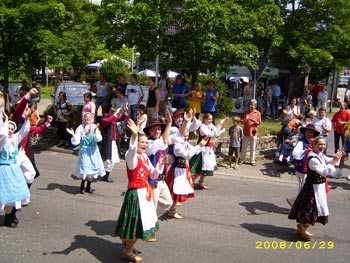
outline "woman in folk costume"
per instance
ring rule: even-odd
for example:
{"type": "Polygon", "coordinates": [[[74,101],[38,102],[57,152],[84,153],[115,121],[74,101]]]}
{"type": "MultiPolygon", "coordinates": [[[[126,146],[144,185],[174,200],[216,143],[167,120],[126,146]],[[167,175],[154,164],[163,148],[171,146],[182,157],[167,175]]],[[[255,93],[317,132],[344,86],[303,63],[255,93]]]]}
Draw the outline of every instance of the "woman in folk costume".
{"type": "Polygon", "coordinates": [[[17,127],[13,121],[8,121],[7,115],[2,111],[0,113],[0,117],[3,121],[0,127],[0,208],[5,210],[5,226],[10,227],[16,227],[18,223],[18,220],[16,216],[16,209],[21,208],[21,201],[29,198],[30,194],[23,174],[19,166],[16,162],[16,157],[18,150],[18,143],[28,134],[30,127],[29,121],[30,113],[26,114],[26,119],[20,130],[15,135],[14,133],[17,127]]]}
{"type": "Polygon", "coordinates": [[[113,180],[109,177],[112,170],[115,164],[120,162],[117,143],[118,134],[117,129],[117,123],[125,120],[128,113],[128,108],[124,108],[124,114],[118,115],[117,109],[112,107],[110,110],[109,115],[102,119],[102,126],[105,131],[105,137],[103,142],[102,151],[102,155],[105,162],[105,169],[106,173],[102,180],[106,182],[113,182],[113,180]]]}
{"type": "Polygon", "coordinates": [[[129,118],[127,126],[132,133],[129,149],[126,153],[125,158],[127,167],[128,187],[118,219],[115,234],[121,238],[124,249],[121,256],[124,259],[134,262],[142,260],[141,256],[135,255],[141,253],[134,248],[137,239],[141,239],[145,241],[155,241],[155,232],[159,229],[158,220],[155,207],[152,198],[152,188],[148,181],[149,177],[155,180],[164,168],[165,157],[160,158],[155,169],[154,167],[146,154],[146,150],[148,146],[148,139],[146,135],[138,134],[138,126],[129,118]]]}
{"type": "Polygon", "coordinates": [[[208,138],[203,138],[196,146],[192,146],[188,141],[188,130],[183,137],[180,132],[178,132],[172,136],[176,137],[174,145],[174,154],[175,158],[174,162],[171,167],[166,178],[166,183],[167,183],[173,199],[173,204],[169,211],[170,213],[175,210],[175,205],[180,205],[188,199],[186,198],[191,198],[195,196],[194,193],[194,187],[190,171],[189,163],[188,161],[192,156],[201,152],[201,148],[207,144],[208,138]]]}
{"type": "Polygon", "coordinates": [[[209,139],[206,145],[202,150],[200,155],[196,155],[191,159],[190,164],[192,174],[194,174],[194,179],[200,175],[200,181],[199,179],[198,189],[210,189],[204,182],[206,176],[213,176],[214,169],[218,168],[217,167],[216,158],[213,147],[214,146],[214,142],[212,137],[218,136],[226,131],[225,130],[224,126],[228,119],[227,117],[221,120],[217,126],[212,125],[213,118],[210,113],[205,113],[203,117],[203,122],[199,130],[199,142],[203,137],[208,137],[209,139]]]}
{"type": "Polygon", "coordinates": [[[97,143],[102,140],[102,136],[98,128],[99,126],[93,123],[93,114],[88,112],[84,114],[83,124],[79,125],[75,132],[71,129],[67,128],[67,132],[72,135],[71,142],[74,146],[80,144],[79,156],[74,170],[73,171],[72,175],[77,178],[82,180],[80,188],[80,193],[84,194],[85,191],[89,193],[93,193],[93,189],[91,188],[91,184],[92,180],[100,176],[104,176],[105,172],[103,162],[99,150],[97,143]],[[85,181],[87,181],[87,185],[85,189],[85,181]]]}
{"type": "Polygon", "coordinates": [[[344,153],[341,151],[337,152],[332,158],[325,155],[323,152],[325,148],[325,140],[322,136],[318,136],[314,140],[312,148],[308,156],[308,165],[307,176],[304,184],[296,199],[293,204],[288,217],[290,219],[295,219],[297,223],[298,232],[297,232],[300,237],[305,240],[309,240],[314,235],[306,230],[308,227],[318,222],[324,225],[328,223],[329,210],[328,205],[328,196],[327,194],[329,190],[326,177],[329,175],[334,174],[336,170],[335,167],[336,163],[340,160],[344,153]]]}

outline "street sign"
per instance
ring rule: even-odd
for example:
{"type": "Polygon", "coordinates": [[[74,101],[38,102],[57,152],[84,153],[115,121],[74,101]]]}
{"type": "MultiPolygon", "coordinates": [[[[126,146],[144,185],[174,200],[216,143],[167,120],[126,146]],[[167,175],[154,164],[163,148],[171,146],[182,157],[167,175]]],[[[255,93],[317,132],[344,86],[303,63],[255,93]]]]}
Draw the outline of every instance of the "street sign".
{"type": "Polygon", "coordinates": [[[259,67],[256,71],[255,74],[256,77],[255,80],[257,83],[261,77],[263,72],[268,65],[269,61],[268,59],[257,59],[257,61],[256,61],[259,67]]]}

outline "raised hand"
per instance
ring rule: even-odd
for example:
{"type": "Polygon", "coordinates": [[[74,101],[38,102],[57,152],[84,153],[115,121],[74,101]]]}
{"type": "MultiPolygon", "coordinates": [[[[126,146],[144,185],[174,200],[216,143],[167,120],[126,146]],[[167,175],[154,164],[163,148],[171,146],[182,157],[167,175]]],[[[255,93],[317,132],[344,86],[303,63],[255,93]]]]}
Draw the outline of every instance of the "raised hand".
{"type": "Polygon", "coordinates": [[[74,136],[74,130],[71,128],[66,128],[67,133],[72,134],[70,135],[74,136]]]}
{"type": "Polygon", "coordinates": [[[127,128],[134,134],[132,135],[137,135],[139,130],[138,126],[135,123],[132,119],[129,119],[127,123],[127,128]]]}

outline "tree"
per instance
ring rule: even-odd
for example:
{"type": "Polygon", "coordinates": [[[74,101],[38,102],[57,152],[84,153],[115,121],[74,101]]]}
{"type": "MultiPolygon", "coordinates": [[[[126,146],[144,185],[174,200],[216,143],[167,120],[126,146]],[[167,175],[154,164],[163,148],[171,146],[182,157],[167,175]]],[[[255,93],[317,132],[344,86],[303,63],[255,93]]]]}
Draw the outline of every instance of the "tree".
{"type": "Polygon", "coordinates": [[[280,28],[280,32],[283,37],[283,42],[279,47],[274,49],[274,60],[276,64],[283,68],[287,68],[293,73],[300,73],[303,69],[306,63],[312,67],[311,76],[313,81],[325,78],[334,70],[335,65],[348,66],[350,61],[350,53],[349,49],[350,41],[350,26],[348,21],[350,16],[350,0],[323,0],[319,1],[303,0],[299,1],[292,1],[292,9],[288,9],[282,0],[280,4],[285,21],[284,26],[280,28]]]}
{"type": "Polygon", "coordinates": [[[165,59],[168,59],[175,68],[181,68],[189,71],[192,77],[192,82],[196,81],[199,71],[206,69],[214,70],[218,65],[225,66],[236,64],[246,65],[252,68],[256,67],[255,59],[266,53],[267,47],[280,44],[277,34],[277,28],[282,22],[279,13],[279,9],[272,0],[257,1],[253,0],[244,1],[226,0],[218,0],[150,1],[145,0],[129,2],[121,0],[114,1],[110,0],[103,0],[99,15],[100,32],[105,36],[107,47],[119,47],[123,44],[130,46],[137,46],[141,52],[143,59],[152,58],[158,55],[165,59]]]}

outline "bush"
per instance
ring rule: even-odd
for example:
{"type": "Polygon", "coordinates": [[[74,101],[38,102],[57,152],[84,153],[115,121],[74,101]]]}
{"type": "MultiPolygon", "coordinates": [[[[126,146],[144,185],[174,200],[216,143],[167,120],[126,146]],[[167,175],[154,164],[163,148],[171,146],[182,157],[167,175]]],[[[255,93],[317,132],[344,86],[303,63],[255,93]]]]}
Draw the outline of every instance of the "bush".
{"type": "Polygon", "coordinates": [[[129,69],[120,59],[116,58],[113,59],[109,59],[105,62],[102,65],[100,69],[100,73],[103,73],[105,75],[106,79],[111,85],[111,86],[115,85],[119,82],[118,77],[119,79],[119,74],[124,74],[128,80],[129,76],[129,69]]]}

